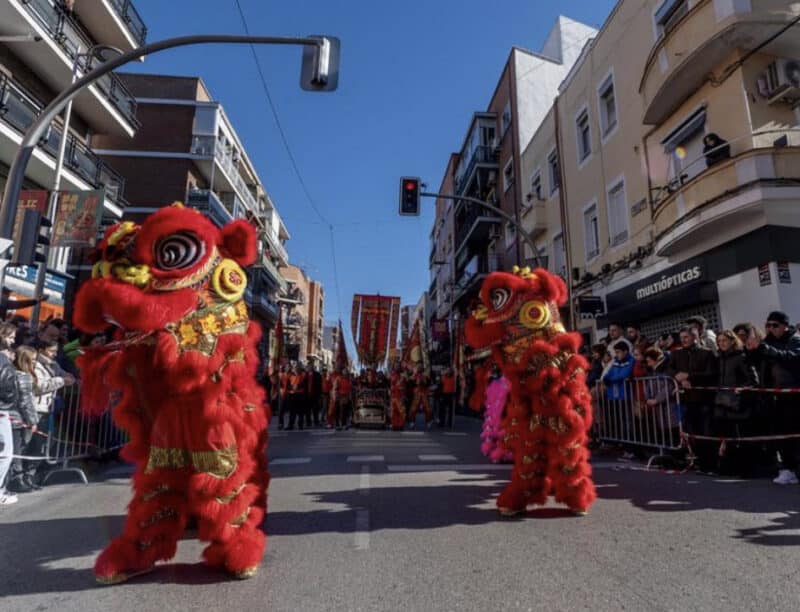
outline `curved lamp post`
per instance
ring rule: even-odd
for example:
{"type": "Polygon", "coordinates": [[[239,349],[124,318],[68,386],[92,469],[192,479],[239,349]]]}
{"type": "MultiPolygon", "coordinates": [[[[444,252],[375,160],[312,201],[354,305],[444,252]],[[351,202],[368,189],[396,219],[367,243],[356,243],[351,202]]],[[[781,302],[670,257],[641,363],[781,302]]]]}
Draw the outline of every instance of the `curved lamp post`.
{"type": "Polygon", "coordinates": [[[175,47],[211,43],[236,43],[298,45],[305,47],[301,80],[302,88],[314,91],[330,91],[336,88],[338,80],[339,41],[335,37],[313,36],[303,38],[260,36],[199,34],[167,39],[144,45],[116,57],[109,59],[87,73],[62,92],[43,110],[24,135],[10,168],[8,178],[0,205],[0,238],[11,239],[19,194],[23,183],[25,170],[38,141],[61,110],[80,92],[105,74],[140,57],[175,47]]]}

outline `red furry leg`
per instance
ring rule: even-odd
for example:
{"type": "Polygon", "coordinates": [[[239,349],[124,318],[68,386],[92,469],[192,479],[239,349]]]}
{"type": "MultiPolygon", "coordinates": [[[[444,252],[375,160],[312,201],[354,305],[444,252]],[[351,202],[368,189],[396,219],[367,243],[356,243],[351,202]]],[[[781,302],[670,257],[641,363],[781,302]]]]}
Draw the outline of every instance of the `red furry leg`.
{"type": "Polygon", "coordinates": [[[116,584],[152,569],[156,562],[172,558],[175,554],[178,540],[185,527],[187,518],[187,506],[185,497],[173,484],[159,483],[157,478],[144,477],[140,472],[134,478],[134,497],[129,506],[123,534],[113,540],[99,556],[95,562],[94,571],[97,581],[102,584],[116,584]]]}
{"type": "Polygon", "coordinates": [[[557,501],[566,505],[574,512],[580,514],[585,514],[596,498],[596,490],[591,477],[592,471],[589,461],[589,453],[585,446],[581,445],[567,448],[559,447],[557,460],[552,462],[549,472],[553,482],[554,494],[557,501]]]}

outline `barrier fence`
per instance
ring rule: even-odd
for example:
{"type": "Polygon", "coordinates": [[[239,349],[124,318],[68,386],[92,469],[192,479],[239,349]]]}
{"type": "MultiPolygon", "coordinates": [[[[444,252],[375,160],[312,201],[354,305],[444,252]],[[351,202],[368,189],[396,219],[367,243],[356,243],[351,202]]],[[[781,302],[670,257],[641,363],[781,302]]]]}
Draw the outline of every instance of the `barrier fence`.
{"type": "Polygon", "coordinates": [[[631,447],[652,449],[655,453],[649,458],[648,467],[659,457],[674,457],[677,450],[686,449],[687,469],[693,467],[697,458],[691,445],[695,441],[718,444],[717,453],[721,458],[726,455],[728,444],[776,442],[800,438],[800,432],[778,431],[783,425],[772,401],[778,398],[794,395],[800,399],[800,388],[770,388],[709,386],[683,387],[675,380],[666,376],[653,376],[612,383],[598,382],[592,392],[595,408],[593,436],[600,441],[631,447]],[[736,398],[736,404],[745,406],[746,414],[728,422],[731,396],[736,398]],[[684,423],[693,424],[688,431],[684,423]],[[756,410],[760,411],[760,417],[754,414],[756,410]]]}
{"type": "Polygon", "coordinates": [[[42,485],[58,473],[75,473],[83,483],[89,483],[82,467],[74,462],[92,458],[102,458],[120,449],[128,439],[126,433],[115,426],[111,417],[111,406],[100,417],[88,417],[80,411],[80,388],[78,384],[60,390],[50,414],[47,431],[38,431],[33,435],[45,437],[41,455],[14,455],[14,457],[29,461],[42,461],[51,466],[42,477],[42,485]]]}

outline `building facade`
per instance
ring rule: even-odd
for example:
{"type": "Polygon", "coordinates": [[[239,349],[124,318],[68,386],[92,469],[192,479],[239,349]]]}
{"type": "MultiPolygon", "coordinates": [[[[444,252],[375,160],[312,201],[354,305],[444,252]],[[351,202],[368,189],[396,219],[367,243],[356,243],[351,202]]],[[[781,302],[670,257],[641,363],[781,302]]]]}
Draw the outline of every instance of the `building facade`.
{"type": "Polygon", "coordinates": [[[800,38],[787,27],[800,17],[800,6],[789,1],[733,2],[722,0],[621,0],[562,84],[548,123],[544,123],[528,147],[524,164],[533,177],[552,147],[551,134],[556,136],[562,176],[559,192],[561,224],[554,224],[556,202],[545,200],[552,268],[563,274],[571,286],[576,326],[595,338],[613,321],[639,324],[650,338],[677,329],[690,314],[702,314],[716,330],[744,321],[761,322],[771,309],[800,313],[800,294],[797,290],[800,252],[790,246],[800,238],[800,216],[796,214],[800,173],[800,68],[800,38]]]}
{"type": "Polygon", "coordinates": [[[324,306],[324,289],[320,283],[309,278],[305,271],[297,266],[290,265],[280,270],[289,285],[285,297],[280,297],[284,336],[284,344],[286,356],[290,361],[320,365],[323,358],[324,306]]]}
{"type": "MultiPolygon", "coordinates": [[[[276,207],[259,177],[232,123],[219,102],[214,100],[201,78],[132,74],[121,74],[121,79],[136,98],[137,112],[141,127],[133,138],[106,135],[95,137],[96,149],[103,159],[117,167],[126,180],[128,205],[125,210],[124,218],[138,221],[161,207],[180,201],[205,213],[220,227],[238,217],[251,221],[258,231],[258,257],[256,263],[248,272],[248,287],[245,297],[252,314],[265,331],[262,346],[263,357],[267,356],[271,333],[277,321],[279,296],[288,288],[279,268],[288,264],[288,255],[285,245],[289,235],[276,207]]],[[[83,262],[76,265],[76,272],[87,273],[83,262]]]]}
{"type": "MultiPolygon", "coordinates": [[[[147,30],[133,3],[105,2],[91,0],[68,4],[52,0],[0,0],[0,189],[4,189],[10,165],[24,134],[39,114],[60,92],[71,84],[73,73],[84,74],[99,58],[99,50],[111,45],[122,51],[129,51],[144,43],[147,30]]],[[[68,190],[104,189],[103,225],[118,221],[125,206],[125,179],[111,164],[100,157],[95,150],[98,137],[105,134],[121,139],[130,139],[139,127],[136,101],[118,75],[111,73],[90,86],[75,98],[69,125],[65,131],[62,116],[58,118],[40,141],[27,166],[24,189],[52,190],[56,182],[55,170],[61,144],[65,140],[63,171],[60,178],[60,188],[68,190]]],[[[48,303],[41,314],[63,315],[68,283],[67,266],[70,256],[70,249],[52,249],[46,284],[48,303]]],[[[17,268],[7,270],[5,285],[18,295],[31,296],[34,291],[35,269],[17,268]]]]}

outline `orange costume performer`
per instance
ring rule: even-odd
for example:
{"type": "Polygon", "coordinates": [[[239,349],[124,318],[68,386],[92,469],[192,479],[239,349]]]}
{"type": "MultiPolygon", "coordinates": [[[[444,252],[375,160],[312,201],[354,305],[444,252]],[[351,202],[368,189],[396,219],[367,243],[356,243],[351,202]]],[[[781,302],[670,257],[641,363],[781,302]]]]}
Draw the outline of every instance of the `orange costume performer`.
{"type": "Polygon", "coordinates": [[[505,444],[513,453],[514,464],[510,482],[498,497],[497,505],[501,513],[508,515],[524,512],[530,504],[544,504],[549,494],[578,514],[585,514],[596,498],[587,446],[587,435],[592,419],[590,395],[586,385],[587,362],[577,354],[582,339],[578,333],[567,333],[560,322],[558,308],[566,299],[566,286],[560,278],[542,269],[533,270],[514,268],[514,274],[499,272],[490,274],[483,283],[480,294],[482,304],[468,320],[465,330],[467,342],[476,349],[491,347],[493,358],[512,385],[503,427],[506,433],[505,444]]]}
{"type": "Polygon", "coordinates": [[[407,381],[402,371],[396,370],[391,374],[390,381],[390,423],[393,430],[402,430],[405,424],[406,418],[406,411],[404,403],[406,396],[406,389],[407,381]]]}
{"type": "Polygon", "coordinates": [[[429,398],[429,390],[430,382],[427,376],[423,372],[419,371],[413,375],[412,381],[413,389],[413,395],[408,417],[412,427],[421,406],[424,411],[426,424],[430,425],[433,420],[433,415],[429,398]]]}
{"type": "Polygon", "coordinates": [[[269,478],[266,463],[267,425],[270,415],[263,388],[256,383],[258,326],[250,321],[243,297],[247,280],[242,266],[250,265],[256,257],[256,234],[249,222],[235,221],[220,230],[196,211],[175,204],[150,215],[141,226],[126,221],[111,228],[99,246],[92,279],[82,285],[76,297],[74,321],[86,333],[99,333],[111,325],[118,326],[115,342],[88,351],[79,361],[83,377],[84,409],[107,404],[94,401],[106,386],[121,397],[112,414],[115,423],[129,434],[129,441],[122,451],[123,458],[135,465],[132,499],[122,535],[114,539],[96,560],[94,570],[98,583],[114,584],[153,568],[155,562],[170,559],[190,517],[197,519],[199,539],[210,543],[202,553],[206,563],[241,579],[254,575],[262,558],[267,537],[259,528],[266,511],[266,495],[269,478]]]}

